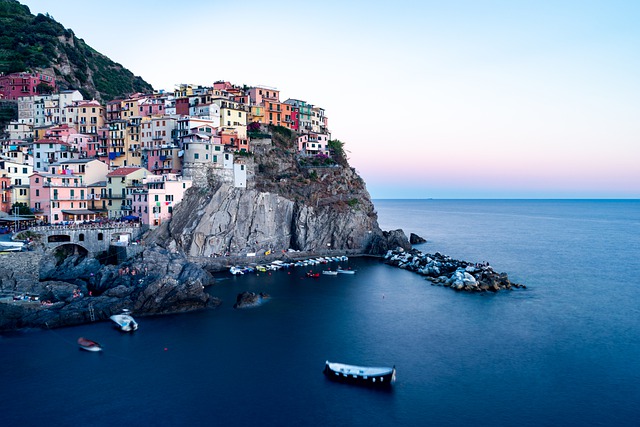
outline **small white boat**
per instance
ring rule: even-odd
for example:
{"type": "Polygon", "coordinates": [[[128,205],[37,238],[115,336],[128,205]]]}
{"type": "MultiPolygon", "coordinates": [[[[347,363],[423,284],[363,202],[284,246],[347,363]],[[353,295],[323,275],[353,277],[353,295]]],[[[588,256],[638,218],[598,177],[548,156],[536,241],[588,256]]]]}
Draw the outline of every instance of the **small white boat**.
{"type": "Polygon", "coordinates": [[[95,352],[102,351],[102,346],[97,342],[81,337],[79,338],[78,338],[77,342],[81,349],[88,351],[95,352]]]}
{"type": "Polygon", "coordinates": [[[326,360],[324,372],[327,377],[332,380],[349,383],[373,386],[390,386],[396,379],[396,371],[395,366],[391,367],[370,367],[350,365],[339,363],[333,363],[326,360]]]}
{"type": "Polygon", "coordinates": [[[242,275],[244,274],[244,270],[241,267],[233,266],[230,269],[230,273],[234,275],[242,275]]]}
{"type": "Polygon", "coordinates": [[[134,331],[138,329],[138,324],[128,312],[122,314],[114,315],[110,316],[110,319],[117,325],[119,329],[126,332],[130,332],[134,331]]]}
{"type": "Polygon", "coordinates": [[[355,274],[356,271],[354,270],[344,270],[340,268],[338,270],[337,268],[337,273],[346,274],[355,274]]]}
{"type": "Polygon", "coordinates": [[[338,272],[337,271],[327,270],[323,270],[322,273],[324,275],[337,276],[338,272]]]}

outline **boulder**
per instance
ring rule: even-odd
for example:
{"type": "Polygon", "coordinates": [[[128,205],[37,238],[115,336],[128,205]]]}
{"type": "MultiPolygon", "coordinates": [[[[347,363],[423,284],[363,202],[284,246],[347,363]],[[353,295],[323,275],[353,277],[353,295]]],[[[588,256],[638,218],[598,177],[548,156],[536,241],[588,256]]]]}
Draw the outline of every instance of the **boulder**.
{"type": "Polygon", "coordinates": [[[428,241],[427,240],[414,233],[410,233],[409,241],[412,245],[425,243],[428,241]]]}
{"type": "Polygon", "coordinates": [[[269,295],[265,293],[257,293],[245,291],[237,295],[236,302],[234,305],[234,308],[243,308],[254,307],[259,305],[265,300],[263,299],[269,298],[269,295]]]}

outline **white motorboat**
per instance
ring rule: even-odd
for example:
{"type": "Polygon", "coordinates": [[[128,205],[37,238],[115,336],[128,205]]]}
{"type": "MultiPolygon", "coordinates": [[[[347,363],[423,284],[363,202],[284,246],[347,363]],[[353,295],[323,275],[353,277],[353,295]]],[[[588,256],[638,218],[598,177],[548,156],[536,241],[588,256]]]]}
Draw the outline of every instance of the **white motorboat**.
{"type": "Polygon", "coordinates": [[[354,270],[346,270],[339,268],[337,269],[337,273],[346,274],[355,274],[356,271],[354,270]]]}
{"type": "Polygon", "coordinates": [[[365,385],[376,386],[390,386],[396,379],[396,371],[395,366],[391,367],[370,367],[350,365],[339,363],[333,363],[326,360],[324,372],[329,379],[336,381],[365,385]]]}
{"type": "Polygon", "coordinates": [[[138,329],[138,324],[130,314],[129,315],[127,310],[123,314],[113,315],[109,318],[117,325],[119,329],[125,332],[130,332],[134,331],[138,329]]]}

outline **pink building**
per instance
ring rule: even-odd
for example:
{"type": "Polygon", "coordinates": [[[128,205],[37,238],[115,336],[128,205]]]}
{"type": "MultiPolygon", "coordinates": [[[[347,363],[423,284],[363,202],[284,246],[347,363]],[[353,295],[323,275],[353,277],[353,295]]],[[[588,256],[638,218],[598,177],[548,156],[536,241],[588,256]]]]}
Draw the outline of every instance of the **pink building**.
{"type": "Polygon", "coordinates": [[[157,116],[165,114],[164,108],[165,108],[165,98],[145,98],[138,101],[139,116],[143,117],[150,116],[157,116]]]}
{"type": "Polygon", "coordinates": [[[12,191],[11,178],[8,176],[0,176],[0,211],[7,213],[11,213],[12,201],[12,191]]]}
{"type": "Polygon", "coordinates": [[[291,129],[297,131],[299,131],[300,127],[298,126],[300,125],[299,120],[299,107],[292,105],[291,108],[291,129]]]}
{"type": "Polygon", "coordinates": [[[164,175],[150,175],[143,179],[142,188],[133,188],[128,197],[128,204],[132,206],[132,215],[140,217],[143,224],[147,224],[152,228],[159,226],[163,222],[171,218],[174,207],[182,200],[187,189],[191,187],[192,181],[181,177],[175,174],[166,174],[164,175]]]}
{"type": "Polygon", "coordinates": [[[60,141],[64,141],[66,142],[64,137],[66,137],[73,133],[78,133],[77,129],[66,124],[62,124],[57,126],[56,126],[46,130],[44,136],[45,139],[55,139],[60,141]]]}
{"type": "Polygon", "coordinates": [[[328,147],[329,135],[327,134],[309,133],[300,136],[297,140],[298,144],[298,151],[303,154],[312,155],[321,153],[329,156],[329,145],[328,147]]]}
{"type": "Polygon", "coordinates": [[[279,103],[279,90],[274,88],[260,87],[254,87],[250,88],[248,92],[250,101],[252,105],[264,105],[264,102],[267,101],[279,103]]]}
{"type": "Polygon", "coordinates": [[[16,100],[20,97],[25,96],[32,96],[38,94],[38,84],[46,84],[55,92],[56,84],[55,79],[51,76],[40,73],[19,72],[21,73],[16,73],[0,76],[0,93],[6,99],[16,100]]]}
{"type": "Polygon", "coordinates": [[[48,223],[58,223],[64,221],[82,221],[95,219],[99,214],[89,209],[94,191],[92,184],[105,180],[108,172],[108,166],[104,163],[94,159],[80,159],[52,164],[47,172],[35,172],[29,177],[30,185],[30,206],[38,219],[48,223]]]}

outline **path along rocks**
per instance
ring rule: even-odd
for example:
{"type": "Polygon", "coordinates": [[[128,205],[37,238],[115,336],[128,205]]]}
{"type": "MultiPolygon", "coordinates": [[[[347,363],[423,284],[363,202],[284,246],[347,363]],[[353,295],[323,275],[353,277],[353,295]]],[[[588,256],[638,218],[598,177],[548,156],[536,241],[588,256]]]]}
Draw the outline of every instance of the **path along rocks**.
{"type": "Polygon", "coordinates": [[[423,275],[435,285],[445,286],[459,291],[478,292],[490,291],[495,292],[500,290],[518,288],[526,289],[527,286],[511,282],[506,273],[498,273],[487,263],[472,263],[455,259],[437,252],[433,254],[426,254],[416,249],[406,250],[399,248],[387,252],[384,258],[386,263],[401,268],[423,275]]]}

